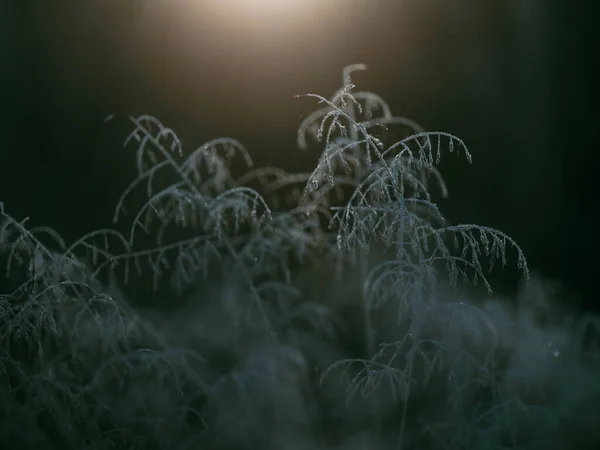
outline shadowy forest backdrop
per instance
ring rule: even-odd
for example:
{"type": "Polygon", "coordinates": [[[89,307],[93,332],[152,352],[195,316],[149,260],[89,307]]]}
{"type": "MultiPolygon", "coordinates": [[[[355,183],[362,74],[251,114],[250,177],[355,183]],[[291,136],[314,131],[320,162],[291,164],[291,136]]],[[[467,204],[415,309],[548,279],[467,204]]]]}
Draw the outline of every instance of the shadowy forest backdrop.
{"type": "MultiPolygon", "coordinates": [[[[55,1],[7,0],[0,7],[1,108],[0,125],[0,199],[15,218],[31,217],[32,223],[53,226],[69,241],[99,227],[110,226],[115,201],[134,175],[134,152],[121,148],[124,137],[132,130],[126,115],[152,114],[176,131],[190,149],[220,135],[236,138],[248,148],[258,166],[268,164],[296,172],[314,167],[317,156],[296,149],[296,127],[315,105],[308,98],[293,99],[294,94],[315,93],[330,96],[339,85],[342,66],[365,62],[370,70],[355,74],[354,81],[362,89],[374,91],[388,101],[394,113],[415,120],[430,131],[446,131],[463,138],[474,157],[473,168],[448,157],[441,166],[452,195],[442,205],[448,220],[489,225],[504,231],[522,245],[532,269],[562,282],[591,306],[595,300],[598,241],[594,232],[596,223],[597,108],[592,98],[594,42],[592,38],[593,16],[583,2],[528,0],[464,0],[451,2],[439,0],[340,0],[312,3],[292,20],[282,8],[245,17],[244,3],[201,0],[161,1],[55,1]],[[113,113],[115,119],[105,124],[104,119],[113,113]]],[[[513,270],[500,274],[509,289],[515,281],[513,270]]]]}

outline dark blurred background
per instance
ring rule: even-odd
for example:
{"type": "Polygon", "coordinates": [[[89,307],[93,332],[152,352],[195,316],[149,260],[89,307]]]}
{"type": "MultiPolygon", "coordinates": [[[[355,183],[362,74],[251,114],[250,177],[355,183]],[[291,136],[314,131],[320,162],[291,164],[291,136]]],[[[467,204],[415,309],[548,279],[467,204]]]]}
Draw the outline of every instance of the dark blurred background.
{"type": "Polygon", "coordinates": [[[246,145],[258,165],[277,165],[289,170],[309,170],[318,154],[304,154],[295,147],[295,131],[302,118],[316,107],[314,100],[292,96],[308,92],[329,96],[341,85],[341,69],[349,63],[366,63],[370,69],[353,77],[359,88],[374,91],[387,100],[395,114],[412,118],[431,131],[448,131],[464,139],[475,158],[472,167],[454,155],[445,156],[442,166],[452,197],[440,205],[453,222],[478,223],[500,228],[516,239],[527,253],[532,269],[559,280],[591,306],[595,301],[598,242],[593,233],[596,210],[596,138],[597,109],[593,100],[594,16],[582,1],[520,0],[357,0],[303,1],[235,0],[76,0],[3,0],[0,7],[1,108],[0,127],[0,200],[13,216],[56,227],[69,241],[97,227],[110,226],[114,202],[133,175],[133,153],[121,145],[130,128],[124,116],[145,113],[155,115],[178,132],[190,149],[216,136],[236,137],[246,145]],[[116,112],[115,120],[104,124],[104,117],[116,112]]]}

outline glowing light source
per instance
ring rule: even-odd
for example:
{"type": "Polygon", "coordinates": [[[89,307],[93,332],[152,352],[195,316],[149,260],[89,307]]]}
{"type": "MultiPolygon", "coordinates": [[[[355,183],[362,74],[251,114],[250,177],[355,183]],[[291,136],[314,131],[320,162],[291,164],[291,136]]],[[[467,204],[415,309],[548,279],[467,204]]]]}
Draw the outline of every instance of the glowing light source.
{"type": "Polygon", "coordinates": [[[222,23],[226,23],[234,27],[250,27],[263,30],[282,28],[296,27],[309,23],[310,19],[317,14],[317,7],[325,2],[317,0],[207,0],[203,2],[198,0],[187,0],[188,7],[193,8],[197,11],[207,12],[210,17],[222,23]]]}
{"type": "Polygon", "coordinates": [[[230,0],[222,3],[226,7],[239,13],[244,14],[253,15],[257,17],[281,17],[281,15],[287,16],[299,11],[308,2],[301,0],[230,0]]]}

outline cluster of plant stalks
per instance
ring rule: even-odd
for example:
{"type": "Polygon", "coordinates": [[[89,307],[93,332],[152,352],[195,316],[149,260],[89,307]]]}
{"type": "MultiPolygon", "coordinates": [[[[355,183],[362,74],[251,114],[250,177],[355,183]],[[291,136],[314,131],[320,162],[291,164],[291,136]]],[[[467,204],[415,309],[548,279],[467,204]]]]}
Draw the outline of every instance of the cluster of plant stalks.
{"type": "Polygon", "coordinates": [[[313,173],[290,173],[274,167],[254,168],[249,152],[233,138],[213,139],[194,150],[184,149],[176,133],[152,116],[129,117],[132,128],[124,147],[135,150],[137,176],[119,197],[113,219],[126,233],[101,228],[68,245],[55,230],[29,227],[1,209],[0,247],[6,266],[7,289],[0,298],[0,392],[3,408],[0,446],[25,448],[124,449],[220,448],[224,449],[329,448],[343,447],[348,436],[370,448],[515,448],[542,443],[542,433],[525,432],[534,421],[540,430],[550,429],[552,420],[544,403],[507,389],[505,335],[493,310],[463,299],[455,290],[460,283],[479,284],[492,293],[486,277],[496,261],[505,266],[511,257],[528,278],[527,262],[519,246],[506,234],[486,226],[447,223],[434,200],[449,193],[437,166],[445,152],[472,160],[463,140],[444,132],[426,132],[410,120],[394,116],[384,100],[372,92],[356,91],[350,75],[365,66],[352,64],[343,70],[343,86],[330,98],[309,94],[320,106],[299,125],[298,144],[301,149],[323,148],[313,173]],[[134,278],[181,299],[174,308],[160,312],[132,307],[121,288],[134,278]],[[240,178],[233,175],[241,165],[246,169],[240,178]]]}

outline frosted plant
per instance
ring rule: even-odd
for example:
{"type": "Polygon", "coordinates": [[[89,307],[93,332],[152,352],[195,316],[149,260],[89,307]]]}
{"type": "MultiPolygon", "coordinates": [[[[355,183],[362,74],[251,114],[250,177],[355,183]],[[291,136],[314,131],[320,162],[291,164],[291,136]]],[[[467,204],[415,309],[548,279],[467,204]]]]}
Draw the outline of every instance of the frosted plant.
{"type": "Polygon", "coordinates": [[[112,266],[115,255],[126,253],[129,249],[126,240],[118,233],[111,230],[97,230],[67,245],[56,231],[45,227],[27,227],[27,221],[17,221],[0,209],[0,251],[6,262],[6,277],[10,281],[16,280],[16,287],[2,294],[0,304],[2,319],[0,323],[0,341],[12,362],[12,373],[7,375],[11,385],[9,393],[12,402],[19,402],[26,398],[34,421],[40,424],[40,433],[52,441],[54,446],[83,448],[85,439],[99,432],[95,419],[98,405],[90,405],[87,386],[103,360],[113,358],[132,350],[142,342],[154,340],[155,333],[133,315],[121,293],[113,288],[107,288],[96,276],[95,264],[112,266]]]}
{"type": "MultiPolygon", "coordinates": [[[[337,249],[335,233],[327,230],[327,225],[331,220],[330,202],[340,202],[344,199],[343,185],[345,180],[340,179],[340,183],[332,186],[325,185],[307,195],[303,191],[312,174],[305,173],[289,173],[277,168],[267,167],[251,170],[237,181],[242,185],[256,185],[257,189],[267,198],[272,209],[272,220],[264,230],[279,241],[273,248],[279,247],[282,255],[292,256],[298,266],[306,263],[323,265],[340,263],[340,255],[337,249]]],[[[280,264],[287,276],[289,266],[280,264]]],[[[273,270],[264,270],[267,274],[273,275],[273,270]]]]}
{"type": "Polygon", "coordinates": [[[110,230],[99,230],[85,236],[68,246],[56,231],[46,227],[27,227],[26,221],[17,221],[3,211],[0,204],[1,219],[0,228],[0,250],[6,257],[6,276],[8,280],[19,280],[16,287],[3,295],[4,319],[0,325],[0,339],[6,348],[16,345],[23,350],[24,346],[34,352],[37,368],[49,363],[47,354],[52,347],[61,346],[60,342],[85,342],[87,336],[94,335],[110,346],[127,333],[122,332],[108,333],[111,328],[126,330],[128,321],[122,305],[104,293],[104,286],[94,275],[93,267],[83,261],[88,258],[94,263],[113,259],[112,250],[121,252],[128,247],[119,234],[110,230]],[[85,327],[79,326],[83,317],[91,318],[85,327]]]}
{"type": "Polygon", "coordinates": [[[144,188],[146,200],[136,213],[131,225],[129,242],[133,243],[138,228],[146,232],[158,231],[157,240],[159,244],[166,227],[172,224],[193,226],[211,234],[220,234],[233,227],[236,232],[242,223],[251,217],[258,220],[258,215],[268,215],[269,211],[259,194],[254,190],[238,187],[234,182],[229,171],[229,163],[237,154],[241,155],[247,165],[252,167],[252,162],[245,148],[235,140],[226,138],[210,141],[194,151],[182,161],[183,149],[176,134],[153,117],[130,118],[136,127],[125,140],[125,147],[135,141],[138,176],[124,191],[116,206],[114,218],[116,223],[126,211],[125,201],[140,187],[144,188]],[[151,230],[153,223],[157,221],[157,230],[151,230]]]}
{"type": "MultiPolygon", "coordinates": [[[[344,86],[330,99],[309,93],[325,106],[308,117],[299,128],[298,140],[301,147],[306,147],[307,135],[324,142],[325,148],[305,188],[305,196],[316,190],[325,182],[334,185],[342,170],[355,186],[345,206],[331,208],[334,214],[329,227],[336,229],[338,250],[359,257],[366,279],[363,296],[368,359],[340,362],[348,367],[358,364],[363,367],[350,385],[351,393],[358,386],[372,390],[385,379],[389,383],[397,383],[405,404],[400,427],[399,442],[402,447],[408,402],[418,354],[423,355],[422,347],[425,342],[433,345],[433,353],[425,357],[431,369],[423,375],[427,379],[439,360],[463,351],[453,347],[443,333],[434,340],[425,334],[427,324],[435,320],[440,307],[433,302],[440,267],[445,268],[452,286],[459,280],[482,282],[491,293],[482,260],[488,260],[491,271],[495,259],[507,264],[507,247],[515,248],[517,255],[517,264],[528,276],[526,260],[520,248],[509,236],[492,228],[467,224],[449,225],[432,199],[428,180],[433,177],[441,189],[442,196],[447,194],[446,186],[435,165],[441,161],[442,146],[447,146],[449,152],[461,151],[470,163],[471,156],[462,140],[445,132],[425,132],[413,122],[392,116],[387,104],[375,94],[368,92],[355,93],[351,78],[352,71],[365,69],[364,64],[345,67],[343,75],[344,86]],[[406,355],[396,366],[381,361],[382,354],[373,350],[371,313],[384,301],[394,301],[399,308],[398,316],[406,321],[405,334],[393,345],[398,349],[392,353],[406,355]],[[365,255],[379,241],[392,251],[393,259],[374,268],[370,275],[365,265],[365,255]],[[400,125],[412,131],[410,135],[390,144],[375,135],[374,128],[400,125]]],[[[477,312],[464,311],[456,314],[476,315],[466,321],[474,334],[481,321],[477,312]]],[[[454,308],[448,308],[446,314],[454,315],[454,308]]]]}
{"type": "MultiPolygon", "coordinates": [[[[123,264],[126,277],[132,267],[139,272],[150,269],[154,287],[167,276],[179,292],[192,283],[197,274],[207,273],[211,260],[218,260],[223,267],[229,264],[242,280],[249,292],[250,304],[239,304],[238,308],[256,308],[260,313],[265,329],[272,332],[273,320],[262,296],[261,283],[268,281],[272,287],[274,279],[289,284],[292,269],[323,250],[334,253],[335,247],[331,235],[323,232],[323,222],[329,219],[329,211],[317,198],[297,204],[300,195],[296,192],[307,179],[305,175],[291,175],[277,169],[268,168],[252,170],[238,180],[234,180],[230,171],[230,163],[238,155],[248,168],[252,168],[252,162],[245,148],[235,140],[228,138],[214,139],[185,156],[180,140],[174,132],[152,117],[130,118],[135,128],[125,141],[125,145],[136,143],[137,178],[125,189],[117,204],[114,220],[119,221],[128,213],[126,205],[143,195],[142,205],[133,213],[127,244],[132,249],[105,262],[112,267],[123,264]],[[141,249],[139,242],[146,236],[154,237],[154,245],[141,249]],[[267,203],[264,196],[273,202],[274,206],[267,203]]],[[[283,288],[269,291],[277,303],[286,302],[284,297],[277,297],[283,288]]]]}
{"type": "MultiPolygon", "coordinates": [[[[181,143],[176,134],[153,117],[142,116],[138,118],[130,118],[135,127],[126,140],[125,145],[135,142],[138,176],[124,191],[116,206],[114,221],[119,221],[126,212],[125,202],[141,190],[144,196],[142,205],[133,216],[129,234],[128,243],[134,250],[120,255],[112,260],[113,266],[122,262],[127,272],[132,265],[140,273],[145,269],[151,271],[155,290],[160,281],[168,276],[176,289],[181,292],[200,273],[207,270],[210,258],[228,258],[235,262],[237,270],[252,292],[255,307],[260,311],[265,329],[270,330],[271,325],[262,300],[254,288],[252,275],[248,270],[248,262],[240,253],[246,234],[263,226],[271,218],[271,211],[261,195],[253,189],[236,185],[230,173],[228,163],[239,154],[249,167],[253,164],[245,149],[235,140],[226,138],[214,140],[202,146],[184,158],[181,143]],[[148,248],[139,248],[137,237],[140,231],[145,235],[154,237],[155,244],[148,248]],[[191,231],[191,237],[172,239],[173,227],[191,231]]],[[[259,256],[251,256],[251,261],[259,256]]]]}
{"type": "Polygon", "coordinates": [[[344,417],[367,418],[371,424],[394,416],[400,401],[398,445],[406,444],[408,406],[431,400],[429,392],[441,393],[456,419],[435,429],[453,449],[469,441],[482,448],[493,446],[494,436],[505,431],[502,397],[477,403],[477,397],[495,378],[492,356],[481,343],[500,348],[497,323],[490,327],[489,314],[440,290],[440,281],[481,283],[491,291],[486,275],[496,262],[507,265],[511,248],[516,253],[517,263],[527,277],[527,263],[518,245],[508,236],[490,227],[447,223],[433,198],[444,197],[449,193],[438,167],[444,149],[472,158],[463,141],[449,133],[427,132],[412,120],[394,116],[386,102],[373,92],[356,92],[350,75],[366,66],[353,65],[343,69],[343,86],[329,99],[309,93],[323,106],[300,123],[297,142],[302,150],[318,142],[325,145],[313,172],[293,174],[271,167],[255,169],[247,150],[233,138],[214,139],[187,153],[176,133],[152,116],[129,117],[133,127],[124,146],[135,146],[136,176],[116,203],[113,221],[126,228],[124,233],[102,229],[88,234],[69,245],[51,228],[30,228],[0,210],[0,247],[10,277],[19,281],[0,296],[0,336],[4,353],[0,361],[0,385],[4,402],[17,412],[20,397],[30,398],[34,411],[28,419],[39,425],[57,448],[170,448],[199,445],[216,436],[225,444],[267,448],[291,445],[290,436],[312,447],[310,377],[345,376],[347,400],[356,411],[344,417]],[[306,300],[292,282],[294,270],[301,266],[317,267],[322,269],[335,264],[339,272],[357,262],[361,287],[364,352],[326,366],[340,354],[333,344],[343,321],[327,306],[306,300]],[[126,283],[133,277],[150,275],[154,290],[166,281],[179,294],[197,286],[199,275],[221,280],[223,288],[201,290],[166,329],[160,331],[129,308],[122,294],[99,281],[120,271],[126,283]],[[208,371],[213,382],[204,379],[205,362],[200,351],[234,358],[234,369],[208,371]],[[296,342],[323,352],[322,340],[333,345],[327,354],[316,355],[318,374],[304,355],[285,343],[296,342]],[[468,426],[483,422],[490,432],[480,437],[468,426]],[[237,162],[249,171],[240,178],[232,174],[237,162]],[[382,247],[384,259],[372,261],[371,254],[382,247]],[[457,424],[459,433],[440,429],[457,424]],[[17,358],[25,344],[29,357],[17,358]],[[394,330],[383,327],[391,316],[394,330]],[[464,412],[476,404],[477,415],[464,412]]]}

